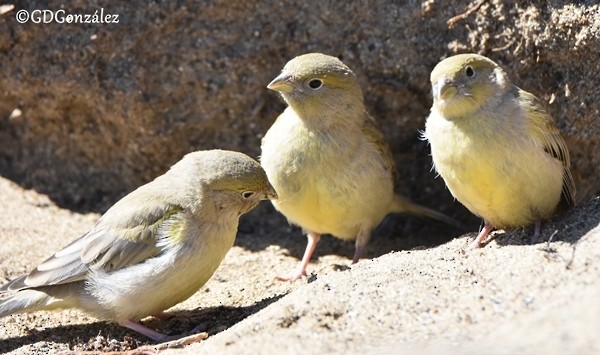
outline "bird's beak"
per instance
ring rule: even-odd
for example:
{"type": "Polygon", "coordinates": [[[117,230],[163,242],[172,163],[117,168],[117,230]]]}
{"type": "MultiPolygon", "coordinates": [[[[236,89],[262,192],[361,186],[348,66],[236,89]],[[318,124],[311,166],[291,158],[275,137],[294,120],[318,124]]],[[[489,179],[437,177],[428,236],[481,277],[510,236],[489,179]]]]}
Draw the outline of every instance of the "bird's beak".
{"type": "Polygon", "coordinates": [[[278,199],[278,196],[274,188],[270,185],[269,184],[269,188],[266,197],[267,199],[272,200],[278,199]]]}
{"type": "Polygon", "coordinates": [[[432,88],[433,92],[433,96],[435,100],[445,100],[454,96],[457,92],[457,87],[455,83],[451,79],[443,77],[435,83],[432,88]]]}
{"type": "Polygon", "coordinates": [[[267,88],[276,91],[283,93],[288,93],[292,91],[293,87],[292,75],[284,71],[282,73],[270,82],[267,86],[267,88]]]}

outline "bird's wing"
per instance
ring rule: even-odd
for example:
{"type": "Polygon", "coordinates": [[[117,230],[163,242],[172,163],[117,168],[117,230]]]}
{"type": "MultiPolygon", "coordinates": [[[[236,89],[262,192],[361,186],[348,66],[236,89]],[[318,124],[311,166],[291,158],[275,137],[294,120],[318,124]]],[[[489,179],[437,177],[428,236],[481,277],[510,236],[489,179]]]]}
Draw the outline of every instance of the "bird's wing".
{"type": "Polygon", "coordinates": [[[383,134],[377,125],[374,119],[367,113],[364,114],[366,118],[362,129],[363,133],[369,142],[373,144],[379,152],[385,167],[387,171],[391,172],[394,183],[396,180],[396,172],[395,165],[392,154],[391,150],[383,134]]]}
{"type": "Polygon", "coordinates": [[[552,118],[545,110],[537,97],[525,91],[515,87],[517,97],[528,114],[530,128],[530,132],[533,132],[535,138],[542,142],[544,148],[547,153],[561,162],[563,166],[563,180],[562,197],[565,201],[571,207],[575,205],[575,195],[576,191],[574,181],[570,169],[570,160],[568,148],[552,118]]]}
{"type": "Polygon", "coordinates": [[[120,269],[126,266],[136,264],[150,257],[157,255],[161,251],[157,245],[161,237],[159,232],[160,228],[183,228],[183,207],[161,203],[157,200],[146,200],[143,209],[135,203],[140,201],[124,198],[106,213],[91,230],[43,262],[28,274],[22,276],[3,286],[0,291],[17,290],[27,288],[68,283],[83,280],[90,270],[102,270],[108,272],[120,269]]]}

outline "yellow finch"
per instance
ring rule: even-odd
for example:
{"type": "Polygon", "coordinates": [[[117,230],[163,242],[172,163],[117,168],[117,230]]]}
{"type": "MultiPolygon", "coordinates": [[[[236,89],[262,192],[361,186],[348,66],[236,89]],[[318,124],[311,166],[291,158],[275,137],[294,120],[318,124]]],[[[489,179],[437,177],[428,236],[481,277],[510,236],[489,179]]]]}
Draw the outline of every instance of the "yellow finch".
{"type": "Polygon", "coordinates": [[[426,123],[425,137],[429,140],[435,169],[441,175],[454,197],[467,207],[470,211],[484,219],[484,227],[470,247],[480,247],[492,229],[524,226],[536,222],[534,240],[538,240],[540,232],[540,220],[550,218],[555,212],[561,198],[569,205],[574,205],[575,186],[569,169],[570,165],[568,149],[553,121],[535,96],[512,85],[505,71],[488,58],[474,54],[463,54],[448,58],[440,62],[431,73],[431,81],[433,89],[433,105],[426,123]]]}
{"type": "Polygon", "coordinates": [[[292,281],[306,275],[306,268],[321,234],[330,234],[341,239],[357,241],[353,262],[357,262],[374,229],[387,214],[393,212],[405,212],[434,218],[453,223],[454,221],[440,213],[412,203],[405,198],[394,194],[394,181],[395,169],[392,155],[383,135],[365,109],[363,95],[355,74],[337,58],[319,53],[300,55],[287,63],[280,74],[267,87],[279,92],[288,105],[263,138],[260,162],[280,197],[272,203],[291,223],[299,225],[307,233],[308,243],[299,268],[289,276],[278,279],[292,281]]]}
{"type": "Polygon", "coordinates": [[[241,153],[226,151],[214,150],[194,152],[187,155],[166,173],[122,198],[103,215],[92,229],[39,265],[32,271],[3,286],[2,291],[17,291],[14,295],[0,302],[0,318],[14,313],[75,307],[84,310],[101,319],[110,320],[140,333],[156,341],[167,340],[167,336],[141,325],[137,321],[147,316],[156,314],[187,299],[207,282],[233,244],[237,229],[239,216],[253,208],[262,200],[277,197],[263,170],[256,161],[241,153]]]}

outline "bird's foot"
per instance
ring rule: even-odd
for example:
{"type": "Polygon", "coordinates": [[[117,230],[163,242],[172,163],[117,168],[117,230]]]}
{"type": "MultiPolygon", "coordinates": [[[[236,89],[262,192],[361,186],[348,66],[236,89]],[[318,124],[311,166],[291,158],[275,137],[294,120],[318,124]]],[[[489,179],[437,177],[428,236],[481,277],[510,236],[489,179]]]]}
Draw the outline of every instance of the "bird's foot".
{"type": "Polygon", "coordinates": [[[168,336],[146,327],[136,322],[128,320],[124,321],[120,321],[118,325],[131,329],[159,343],[158,344],[139,347],[126,353],[131,355],[135,354],[139,355],[144,354],[151,354],[159,352],[159,351],[171,348],[179,348],[194,343],[202,341],[208,337],[208,333],[202,332],[187,336],[175,335],[177,336],[168,336]]]}
{"type": "Polygon", "coordinates": [[[541,227],[541,219],[539,219],[535,221],[534,233],[532,237],[532,243],[535,244],[542,242],[541,227]]]}
{"type": "Polygon", "coordinates": [[[299,279],[304,279],[302,278],[307,277],[306,269],[298,269],[298,270],[292,273],[291,275],[287,276],[278,276],[275,278],[279,281],[282,281],[293,282],[299,279]]]}
{"type": "Polygon", "coordinates": [[[493,226],[489,223],[485,223],[483,228],[479,233],[475,239],[469,246],[467,249],[468,250],[476,249],[481,248],[488,244],[491,240],[485,241],[485,240],[491,232],[493,230],[493,226]]]}

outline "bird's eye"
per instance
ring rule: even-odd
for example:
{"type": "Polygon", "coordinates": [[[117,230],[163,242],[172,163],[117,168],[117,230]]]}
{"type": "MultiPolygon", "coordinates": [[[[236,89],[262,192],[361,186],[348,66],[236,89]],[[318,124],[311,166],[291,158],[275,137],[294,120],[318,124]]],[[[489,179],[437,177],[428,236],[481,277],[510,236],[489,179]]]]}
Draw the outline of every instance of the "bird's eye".
{"type": "Polygon", "coordinates": [[[465,69],[465,75],[468,77],[473,77],[475,73],[473,68],[470,66],[466,66],[465,69]]]}
{"type": "Polygon", "coordinates": [[[250,197],[254,196],[255,192],[251,191],[246,191],[241,193],[242,197],[242,198],[247,199],[252,198],[250,197]]]}
{"type": "Polygon", "coordinates": [[[323,83],[320,79],[313,79],[308,82],[308,85],[311,89],[316,90],[322,87],[323,83]]]}

